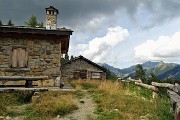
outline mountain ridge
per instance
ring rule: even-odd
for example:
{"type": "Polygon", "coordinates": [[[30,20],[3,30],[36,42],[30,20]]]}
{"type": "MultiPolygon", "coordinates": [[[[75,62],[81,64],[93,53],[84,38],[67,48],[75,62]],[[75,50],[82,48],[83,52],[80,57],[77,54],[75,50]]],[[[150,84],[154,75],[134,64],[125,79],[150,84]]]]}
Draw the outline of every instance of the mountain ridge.
{"type": "MultiPolygon", "coordinates": [[[[146,73],[147,76],[149,76],[151,72],[154,72],[155,74],[160,80],[163,79],[171,78],[176,79],[180,79],[180,65],[175,63],[164,63],[163,61],[159,62],[155,62],[149,61],[141,64],[146,73]]],[[[110,71],[113,76],[122,77],[124,78],[131,77],[135,76],[135,71],[136,65],[131,66],[127,68],[120,69],[109,65],[105,63],[101,63],[103,64],[98,64],[103,67],[104,67],[110,71]]]]}

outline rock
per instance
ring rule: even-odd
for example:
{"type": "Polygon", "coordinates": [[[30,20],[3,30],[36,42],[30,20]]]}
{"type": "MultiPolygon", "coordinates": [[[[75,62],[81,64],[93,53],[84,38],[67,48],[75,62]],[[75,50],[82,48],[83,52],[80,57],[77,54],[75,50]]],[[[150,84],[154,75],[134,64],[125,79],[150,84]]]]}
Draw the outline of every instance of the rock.
{"type": "Polygon", "coordinates": [[[32,96],[32,101],[31,99],[32,103],[39,103],[40,101],[40,96],[32,96]]]}
{"type": "Polygon", "coordinates": [[[118,109],[114,109],[116,111],[120,111],[118,109]]]}
{"type": "Polygon", "coordinates": [[[57,115],[57,118],[60,118],[60,115],[57,115]]]}
{"type": "Polygon", "coordinates": [[[12,118],[10,116],[6,116],[6,120],[10,120],[12,118]]]}
{"type": "Polygon", "coordinates": [[[40,96],[40,92],[34,92],[34,96],[40,96]]]}
{"type": "Polygon", "coordinates": [[[4,118],[4,116],[0,116],[0,120],[3,120],[4,118]]]}
{"type": "Polygon", "coordinates": [[[141,120],[149,120],[151,116],[150,114],[146,114],[145,116],[141,116],[140,119],[141,120]]]}

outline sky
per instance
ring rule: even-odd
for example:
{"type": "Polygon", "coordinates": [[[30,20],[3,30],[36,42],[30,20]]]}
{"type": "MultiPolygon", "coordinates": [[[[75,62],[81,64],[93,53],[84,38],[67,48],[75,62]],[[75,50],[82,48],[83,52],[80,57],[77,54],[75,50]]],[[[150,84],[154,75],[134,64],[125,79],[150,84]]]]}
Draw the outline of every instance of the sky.
{"type": "Polygon", "coordinates": [[[32,15],[36,16],[39,22],[43,21],[45,25],[46,18],[45,9],[50,6],[53,6],[59,10],[58,21],[58,28],[64,27],[72,29],[74,31],[71,37],[70,42],[69,55],[77,56],[82,55],[87,58],[97,63],[106,63],[115,67],[120,68],[125,68],[135,64],[142,63],[148,61],[162,61],[167,62],[180,63],[180,6],[180,0],[0,0],[0,19],[4,25],[10,20],[16,25],[25,25],[25,23],[32,15]]]}

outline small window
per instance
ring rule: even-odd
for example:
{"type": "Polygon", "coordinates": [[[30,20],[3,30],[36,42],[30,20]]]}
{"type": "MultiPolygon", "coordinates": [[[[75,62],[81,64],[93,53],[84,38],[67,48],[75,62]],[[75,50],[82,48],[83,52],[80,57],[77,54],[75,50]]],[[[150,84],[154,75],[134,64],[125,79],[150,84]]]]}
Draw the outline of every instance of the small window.
{"type": "Polygon", "coordinates": [[[101,74],[98,72],[92,72],[92,78],[101,78],[101,74]]]}
{"type": "Polygon", "coordinates": [[[12,51],[12,57],[11,66],[15,68],[24,68],[28,66],[27,63],[28,65],[28,56],[26,48],[13,48],[12,51]]]}

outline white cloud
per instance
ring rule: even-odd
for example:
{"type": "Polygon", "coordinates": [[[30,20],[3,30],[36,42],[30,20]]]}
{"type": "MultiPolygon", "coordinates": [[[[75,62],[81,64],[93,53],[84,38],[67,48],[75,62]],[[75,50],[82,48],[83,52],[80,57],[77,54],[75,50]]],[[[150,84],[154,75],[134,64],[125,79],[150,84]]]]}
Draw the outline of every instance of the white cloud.
{"type": "MultiPolygon", "coordinates": [[[[136,47],[135,48],[135,59],[139,61],[147,61],[152,60],[150,61],[157,60],[170,60],[174,59],[174,60],[180,57],[180,46],[179,48],[180,42],[180,32],[176,32],[173,36],[170,37],[166,36],[160,36],[158,40],[148,40],[144,43],[136,47]]],[[[170,62],[172,62],[171,60],[170,62]]]]}
{"type": "Polygon", "coordinates": [[[108,52],[112,49],[122,41],[125,40],[125,39],[129,34],[127,29],[124,29],[119,26],[111,28],[109,28],[107,34],[105,36],[101,37],[97,37],[90,41],[89,42],[88,44],[80,44],[75,47],[78,49],[79,49],[79,54],[82,55],[95,62],[100,62],[105,59],[108,54],[108,52]]]}

